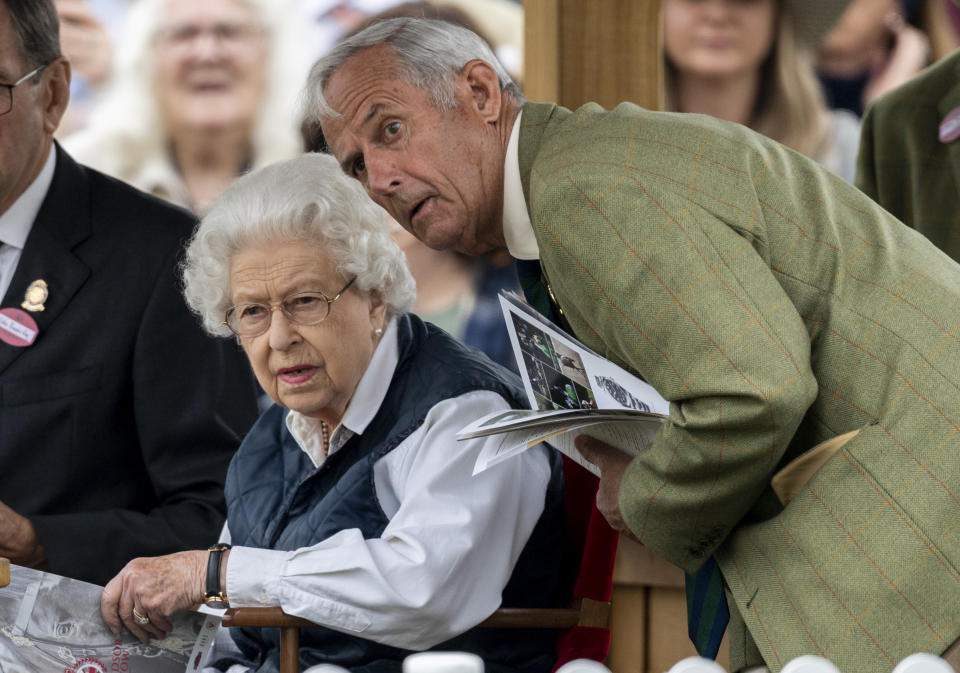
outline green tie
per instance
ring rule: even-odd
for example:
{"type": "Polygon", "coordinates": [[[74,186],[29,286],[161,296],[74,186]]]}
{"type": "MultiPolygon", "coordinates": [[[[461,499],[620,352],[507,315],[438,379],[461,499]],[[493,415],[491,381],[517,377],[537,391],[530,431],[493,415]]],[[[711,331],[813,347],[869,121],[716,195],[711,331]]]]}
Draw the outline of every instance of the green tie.
{"type": "Polygon", "coordinates": [[[556,324],[556,312],[550,298],[549,292],[542,280],[542,270],[538,260],[526,260],[516,259],[517,274],[520,286],[529,305],[556,324]]]}
{"type": "Polygon", "coordinates": [[[562,330],[573,336],[575,336],[552,293],[549,284],[538,260],[525,260],[515,259],[518,280],[527,302],[531,306],[562,330]]]}
{"type": "Polygon", "coordinates": [[[729,609],[724,590],[722,575],[715,559],[711,556],[703,566],[693,573],[685,573],[685,582],[688,619],[688,634],[698,653],[704,657],[715,659],[730,617],[729,609]]]}

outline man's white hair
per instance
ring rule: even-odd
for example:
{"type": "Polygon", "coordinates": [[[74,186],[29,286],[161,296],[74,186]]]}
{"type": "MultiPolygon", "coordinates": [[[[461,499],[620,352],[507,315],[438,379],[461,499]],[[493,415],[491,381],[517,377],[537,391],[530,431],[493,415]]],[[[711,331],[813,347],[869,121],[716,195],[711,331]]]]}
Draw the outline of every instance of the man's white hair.
{"type": "MultiPolygon", "coordinates": [[[[387,315],[391,316],[410,310],[415,300],[415,283],[407,267],[404,255],[387,231],[385,213],[370,200],[359,183],[343,174],[333,156],[319,154],[306,154],[297,158],[265,167],[240,178],[224,191],[198,226],[187,249],[182,271],[185,298],[191,309],[200,316],[206,331],[215,336],[231,336],[232,332],[223,324],[225,312],[232,304],[230,273],[233,259],[238,252],[273,242],[299,241],[321,245],[344,279],[357,276],[353,286],[362,291],[377,290],[387,307],[387,315]]],[[[333,293],[340,288],[323,288],[333,293]]]]}
{"type": "Polygon", "coordinates": [[[312,67],[303,96],[304,119],[314,124],[323,119],[339,115],[325,100],[324,89],[337,70],[358,53],[382,45],[388,47],[393,53],[402,75],[409,83],[429,93],[437,109],[451,109],[456,107],[454,92],[456,77],[470,60],[481,60],[490,65],[496,73],[502,91],[519,102],[523,101],[522,93],[485,41],[470,30],[448,22],[433,19],[405,17],[381,21],[343,41],[312,67]]]}

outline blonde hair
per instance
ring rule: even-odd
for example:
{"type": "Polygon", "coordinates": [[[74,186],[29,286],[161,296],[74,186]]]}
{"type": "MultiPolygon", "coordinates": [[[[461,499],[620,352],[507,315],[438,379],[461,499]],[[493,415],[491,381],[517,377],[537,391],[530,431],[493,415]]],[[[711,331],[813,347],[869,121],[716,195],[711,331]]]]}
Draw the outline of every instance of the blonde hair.
{"type": "MultiPolygon", "coordinates": [[[[797,39],[791,14],[779,1],[775,20],[777,26],[771,51],[760,67],[760,81],[749,127],[807,156],[815,158],[827,150],[831,135],[832,122],[822,89],[813,67],[813,50],[800,44],[797,39]]],[[[678,111],[676,90],[678,73],[664,52],[665,94],[665,110],[678,111]]]]}

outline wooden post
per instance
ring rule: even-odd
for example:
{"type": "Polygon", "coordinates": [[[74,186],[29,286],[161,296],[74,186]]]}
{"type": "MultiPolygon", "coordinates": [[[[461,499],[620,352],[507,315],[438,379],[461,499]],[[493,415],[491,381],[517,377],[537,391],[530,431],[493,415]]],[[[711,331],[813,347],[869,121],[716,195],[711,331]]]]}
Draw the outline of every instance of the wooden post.
{"type": "Polygon", "coordinates": [[[10,563],[8,559],[0,557],[0,587],[4,587],[8,585],[10,581],[10,563]]]}
{"type": "Polygon", "coordinates": [[[623,101],[630,101],[650,109],[663,108],[660,12],[660,0],[524,0],[524,75],[523,88],[527,98],[533,101],[556,102],[569,108],[575,108],[590,100],[609,108],[623,101]]]}

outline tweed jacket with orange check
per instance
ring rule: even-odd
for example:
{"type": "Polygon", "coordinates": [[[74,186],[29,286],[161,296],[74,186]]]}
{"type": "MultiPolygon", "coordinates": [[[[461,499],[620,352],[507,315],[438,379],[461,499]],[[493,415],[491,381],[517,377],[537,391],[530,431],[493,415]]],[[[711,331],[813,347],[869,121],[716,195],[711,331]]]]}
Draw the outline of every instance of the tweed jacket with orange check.
{"type": "Polygon", "coordinates": [[[645,378],[671,403],[669,419],[649,449],[632,461],[621,483],[620,505],[626,522],[644,545],[688,571],[714,554],[722,570],[731,600],[731,666],[765,663],[775,672],[799,654],[824,655],[846,673],[889,671],[906,655],[919,651],[942,652],[960,632],[960,267],[915,231],[898,222],[859,191],[802,156],[742,127],[702,116],[652,112],[625,103],[608,112],[591,103],[573,112],[550,104],[525,104],[518,148],[521,176],[544,272],[573,331],[591,348],[645,378]],[[821,465],[785,508],[771,490],[771,476],[822,442],[854,430],[860,431],[821,465]]]}

